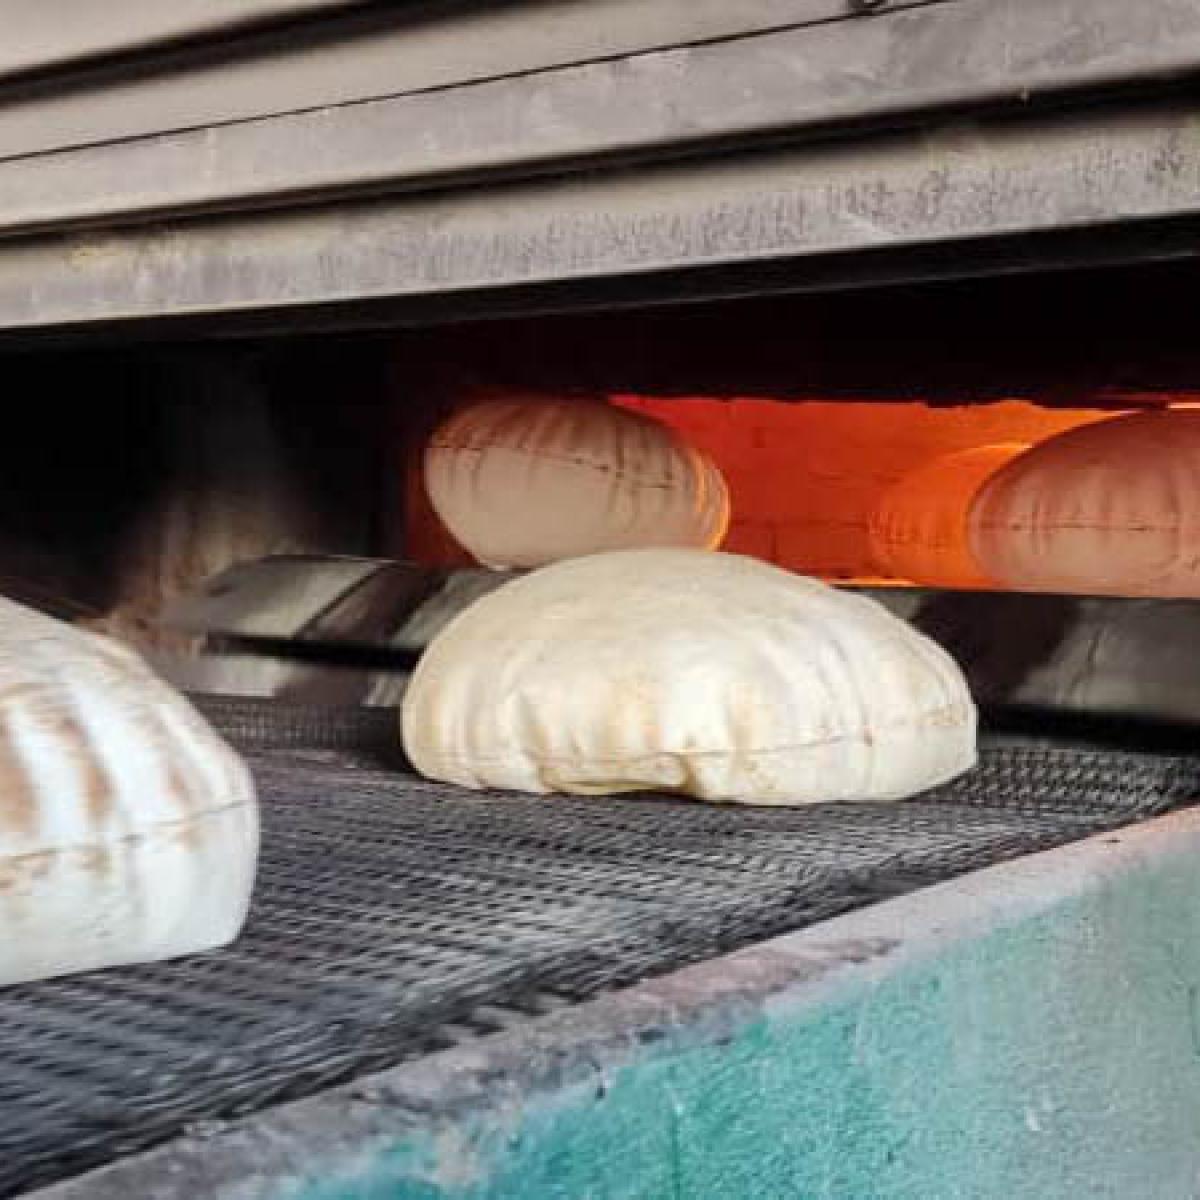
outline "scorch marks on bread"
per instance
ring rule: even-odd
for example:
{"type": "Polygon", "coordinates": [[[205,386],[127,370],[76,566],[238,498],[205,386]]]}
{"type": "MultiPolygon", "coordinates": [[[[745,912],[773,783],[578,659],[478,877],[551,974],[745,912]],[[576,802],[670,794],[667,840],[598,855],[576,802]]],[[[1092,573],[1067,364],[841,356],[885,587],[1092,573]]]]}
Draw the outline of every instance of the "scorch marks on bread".
{"type": "Polygon", "coordinates": [[[135,653],[106,638],[78,630],[0,598],[0,984],[78,970],[160,958],[219,945],[235,936],[245,917],[254,876],[258,828],[253,782],[239,757],[178,694],[154,676],[135,653]]]}
{"type": "Polygon", "coordinates": [[[731,509],[726,484],[717,466],[664,425],[645,416],[600,401],[539,396],[509,396],[478,402],[449,417],[432,435],[424,458],[424,476],[431,503],[445,525],[478,561],[493,566],[536,566],[580,555],[639,546],[717,547],[725,535],[731,509]]]}

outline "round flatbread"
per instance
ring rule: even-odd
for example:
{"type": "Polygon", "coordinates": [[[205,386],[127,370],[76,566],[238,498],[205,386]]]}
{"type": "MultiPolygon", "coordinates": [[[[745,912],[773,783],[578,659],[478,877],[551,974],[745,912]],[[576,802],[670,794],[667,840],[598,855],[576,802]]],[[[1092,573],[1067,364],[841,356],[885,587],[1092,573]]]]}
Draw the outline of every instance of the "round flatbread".
{"type": "Polygon", "coordinates": [[[644,550],[599,555],[553,565],[507,585],[476,602],[437,636],[414,674],[403,704],[403,741],[412,763],[427,776],[473,788],[491,787],[535,792],[607,793],[647,789],[680,792],[708,800],[768,804],[900,798],[925,790],[967,770],[975,761],[976,714],[962,674],[943,650],[873,602],[748,558],[696,551],[644,550]]]}
{"type": "Polygon", "coordinates": [[[980,568],[968,546],[968,517],[974,497],[987,479],[1030,447],[1022,443],[1003,443],[975,447],[934,458],[908,472],[882,493],[871,515],[868,528],[871,557],[877,568],[891,577],[927,586],[951,589],[988,589],[996,585],[980,568]]]}
{"type": "Polygon", "coordinates": [[[1126,596],[1200,597],[1200,411],[1182,410],[1142,413],[1079,427],[1042,442],[995,474],[979,491],[968,518],[971,551],[983,570],[1002,585],[1015,590],[1126,596]]]}
{"type": "Polygon", "coordinates": [[[232,941],[244,922],[254,879],[258,844],[258,816],[253,785],[246,766],[181,696],[157,679],[134,653],[108,638],[87,633],[0,598],[0,986],[72,972],[160,959],[211,948],[232,941]]]}
{"type": "Polygon", "coordinates": [[[603,402],[539,397],[517,397],[484,401],[456,413],[436,431],[426,449],[424,466],[427,491],[436,512],[456,539],[480,562],[492,567],[533,567],[601,551],[648,546],[716,548],[726,533],[730,507],[725,481],[714,463],[664,425],[645,416],[603,402]]]}

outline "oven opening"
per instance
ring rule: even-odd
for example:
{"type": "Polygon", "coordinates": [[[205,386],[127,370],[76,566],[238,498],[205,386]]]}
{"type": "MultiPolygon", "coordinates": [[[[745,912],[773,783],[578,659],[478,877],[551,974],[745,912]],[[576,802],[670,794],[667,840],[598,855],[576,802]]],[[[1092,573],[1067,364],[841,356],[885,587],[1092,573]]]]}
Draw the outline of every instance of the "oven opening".
{"type": "MultiPolygon", "coordinates": [[[[1105,561],[1121,557],[1120,530],[1086,550],[1081,586],[1058,587],[1004,556],[1011,542],[1044,540],[1045,530],[972,532],[967,516],[990,480],[1071,432],[1151,413],[1185,423],[1200,394],[1200,367],[1185,314],[1198,274],[1190,265],[1166,264],[494,320],[377,331],[8,351],[2,360],[26,433],[0,450],[10,504],[0,515],[0,572],[11,596],[131,643],[178,685],[195,692],[364,699],[345,672],[293,667],[226,653],[164,620],[165,612],[237,564],[301,555],[398,560],[429,569],[478,568],[480,558],[447,528],[431,498],[423,465],[428,445],[450,417],[486,397],[610,406],[653,422],[714,463],[729,495],[721,548],[840,586],[866,589],[898,612],[961,612],[967,626],[1012,625],[1008,612],[1141,612],[1120,600],[1138,596],[1167,620],[1189,589],[1153,558],[1106,577],[1105,561]]],[[[1134,498],[1136,518],[1187,525],[1168,490],[1134,498]]],[[[1129,524],[1106,493],[1066,521],[1129,524]]],[[[1188,557],[1185,543],[1157,553],[1188,557]]]]}
{"type": "Polygon", "coordinates": [[[1200,1163],[1200,341],[1200,0],[487,0],[13,3],[0,46],[0,645],[0,1200],[942,1200],[949,1197],[1197,1199],[1200,1163]]]}
{"type": "MultiPolygon", "coordinates": [[[[604,404],[655,422],[714,463],[728,491],[728,519],[719,547],[838,585],[894,592],[893,608],[971,592],[938,608],[1047,611],[1054,605],[1128,613],[1133,595],[1173,613],[1189,591],[1154,555],[1188,558],[1187,536],[1112,579],[1100,568],[1122,552],[1100,537],[1088,551],[1097,565],[1057,584],[1006,558],[1001,542],[1032,546],[1043,533],[991,533],[991,563],[982,563],[966,516],[990,479],[1071,432],[1153,413],[1184,421],[1200,395],[1200,365],[1187,316],[1198,270],[1188,263],[1152,264],[542,315],[376,330],[140,343],[130,337],[87,345],[11,348],[0,358],[26,433],[0,447],[0,464],[12,502],[0,515],[0,572],[14,597],[126,640],[149,655],[171,681],[192,691],[275,695],[289,671],[270,663],[212,653],[162,619],[171,606],[236,564],[285,555],[348,556],[402,561],[430,568],[478,567],[478,557],[444,525],[425,485],[424,454],[438,428],[481,395],[604,404]]],[[[1132,501],[1150,510],[1113,516],[1111,495],[1093,495],[1069,521],[1189,523],[1169,491],[1150,487],[1132,501]]],[[[329,675],[330,698],[363,698],[342,675],[329,675]]]]}
{"type": "MultiPolygon", "coordinates": [[[[263,818],[262,851],[249,924],[229,951],[0,992],[0,1021],[20,1030],[29,1084],[8,1110],[13,1153],[0,1166],[0,1192],[72,1178],[95,1167],[168,1161],[205,1121],[275,1123],[291,1101],[313,1105],[334,1130],[328,1102],[375,1110],[371,1078],[422,1094],[410,1072],[477,1066],[521,1092],[532,1059],[506,1040],[533,1026],[563,1032],[567,1063],[589,1018],[625,1024],[625,993],[676,1015],[623,1044],[672,1042],[671,1021],[734,1020],[748,973],[771,986],[884,964],[924,914],[971,913],[981,888],[1025,896],[1028,856],[1177,812],[1200,795],[1195,739],[1200,709],[1200,601],[1187,597],[1188,556],[1153,565],[1145,587],[1103,573],[1134,555],[1110,540],[1091,558],[1096,592],[1055,590],[1029,575],[1031,559],[996,559],[1011,579],[985,578],[964,531],[974,497],[1023,457],[1081,432],[1147,416],[1190,420],[1200,383],[1191,318],[1196,270],[1152,266],[348,332],[10,349],[0,362],[22,435],[0,443],[0,594],[133,646],[174,689],[185,694],[251,767],[263,818]],[[410,568],[431,595],[462,572],[472,587],[522,563],[480,563],[440,518],[427,488],[426,453],[441,428],[470,405],[495,397],[612,408],[653,422],[717,466],[729,496],[721,548],[870,598],[942,648],[963,675],[980,714],[977,766],[938,786],[896,798],[777,807],[701,803],[669,789],[618,795],[537,795],[422,778],[402,752],[401,715],[412,673],[387,661],[281,653],[279,645],[395,652],[397,611],[414,609],[410,568]],[[171,623],[168,614],[197,596],[259,637],[254,645],[171,623]],[[105,1123],[87,1105],[61,1104],[58,1079],[105,1077],[105,1123]],[[99,1031],[106,1049],[59,1035],[70,1024],[99,1031]],[[960,877],[1020,858],[1013,875],[960,877]]],[[[413,621],[402,651],[420,662],[449,626],[439,617],[413,621]]],[[[438,1121],[462,1099],[452,1088],[427,1100],[438,1121]]],[[[1109,492],[1087,517],[1111,517],[1109,492]]]]}

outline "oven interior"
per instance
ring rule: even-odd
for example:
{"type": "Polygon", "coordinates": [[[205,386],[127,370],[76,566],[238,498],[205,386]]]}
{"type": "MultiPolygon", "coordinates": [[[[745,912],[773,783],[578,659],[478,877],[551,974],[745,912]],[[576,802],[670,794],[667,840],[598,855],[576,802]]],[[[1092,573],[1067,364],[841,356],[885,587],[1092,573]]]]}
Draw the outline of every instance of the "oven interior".
{"type": "Polygon", "coordinates": [[[667,422],[715,458],[729,480],[734,511],[724,547],[832,581],[887,583],[865,541],[869,508],[881,489],[924,460],[973,446],[1006,441],[1030,442],[1121,411],[1196,403],[1200,371],[1188,314],[1198,271],[1190,264],[1150,265],[543,316],[361,332],[138,343],[125,336],[78,346],[7,348],[1,358],[20,431],[0,448],[9,504],[0,516],[0,569],[11,584],[152,648],[163,600],[236,561],[267,554],[303,551],[402,558],[432,565],[471,562],[436,519],[420,481],[420,455],[431,430],[454,406],[481,389],[603,397],[667,422]]]}
{"type": "MultiPolygon", "coordinates": [[[[437,566],[467,562],[423,496],[419,457],[431,429],[462,397],[479,388],[607,397],[670,423],[714,456],[728,475],[734,512],[727,548],[833,581],[891,592],[900,611],[913,589],[880,575],[868,555],[866,524],[873,495],[926,457],[975,445],[1037,438],[1129,409],[1189,403],[1200,388],[1192,315],[1196,268],[1145,266],[331,334],[12,347],[2,357],[14,430],[1,445],[0,573],[6,595],[130,641],[187,691],[253,763],[264,808],[263,858],[252,923],[236,947],[197,959],[13,989],[0,996],[0,1025],[21,1031],[20,1076],[6,1084],[0,1191],[12,1195],[166,1141],[199,1122],[242,1116],[962,872],[1154,816],[1191,801],[1200,786],[1200,760],[1179,745],[1187,700],[1171,708],[1172,721],[1126,725],[1116,745],[1099,725],[1063,725],[1045,703],[1035,721],[989,729],[979,769],[964,780],[907,803],[780,810],[720,809],[657,797],[576,800],[470,794],[420,779],[403,764],[394,710],[289,695],[274,664],[203,657],[157,622],[164,605],[236,561],[303,552],[405,559],[437,566]],[[87,1103],[63,1099],[82,1080],[87,1103]]],[[[1063,598],[991,594],[948,609],[939,595],[928,620],[1007,672],[991,699],[1013,699],[1072,613],[1063,598]]]]}

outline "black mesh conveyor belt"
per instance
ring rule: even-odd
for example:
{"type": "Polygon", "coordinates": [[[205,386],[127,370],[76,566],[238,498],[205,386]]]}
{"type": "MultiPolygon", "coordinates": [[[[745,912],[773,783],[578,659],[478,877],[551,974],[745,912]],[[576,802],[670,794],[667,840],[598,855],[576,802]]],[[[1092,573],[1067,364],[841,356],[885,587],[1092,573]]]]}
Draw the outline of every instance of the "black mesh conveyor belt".
{"type": "Polygon", "coordinates": [[[235,948],[154,967],[109,972],[0,991],[0,1194],[9,1195],[162,1141],[194,1122],[252,1111],[429,1051],[493,1019],[495,1007],[532,1014],[732,949],[955,874],[1155,815],[1200,796],[1200,760],[1013,745],[989,747],[972,775],[917,801],[897,805],[821,806],[790,810],[719,808],[661,798],[574,799],[476,795],[429,783],[361,755],[370,739],[395,728],[390,718],[323,722],[300,710],[278,710],[291,731],[272,732],[272,718],[236,705],[207,708],[252,751],[265,814],[261,868],[251,925],[235,948]],[[300,727],[318,751],[296,750],[300,727]]]}

